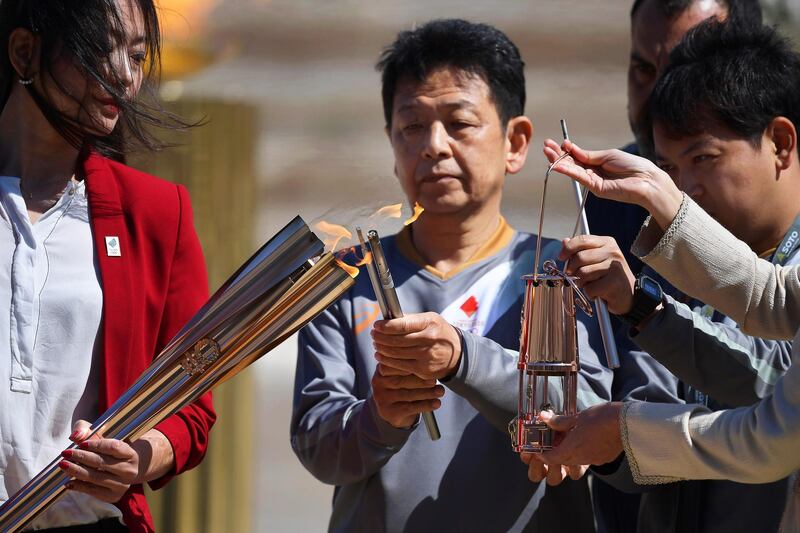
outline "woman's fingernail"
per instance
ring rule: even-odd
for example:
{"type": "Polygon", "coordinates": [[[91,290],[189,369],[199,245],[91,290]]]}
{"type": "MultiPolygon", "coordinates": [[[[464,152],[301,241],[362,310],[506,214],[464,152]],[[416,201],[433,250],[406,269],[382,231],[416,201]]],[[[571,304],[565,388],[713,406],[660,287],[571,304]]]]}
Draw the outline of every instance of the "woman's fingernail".
{"type": "Polygon", "coordinates": [[[61,452],[62,457],[69,458],[73,455],[73,450],[69,449],[68,449],[61,452]]]}
{"type": "Polygon", "coordinates": [[[59,467],[60,468],[65,470],[69,467],[69,463],[66,461],[60,461],[58,465],[59,467]]]}
{"type": "Polygon", "coordinates": [[[79,443],[78,446],[83,449],[88,449],[89,447],[89,441],[83,441],[79,443]]]}

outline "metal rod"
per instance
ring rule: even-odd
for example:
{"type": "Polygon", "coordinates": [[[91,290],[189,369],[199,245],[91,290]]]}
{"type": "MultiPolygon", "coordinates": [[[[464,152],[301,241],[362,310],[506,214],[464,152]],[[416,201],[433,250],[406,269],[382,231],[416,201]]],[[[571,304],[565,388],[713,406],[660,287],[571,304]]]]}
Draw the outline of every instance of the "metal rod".
{"type": "Polygon", "coordinates": [[[387,319],[400,318],[404,316],[399,302],[390,271],[383,252],[382,247],[378,233],[374,230],[368,231],[368,238],[372,255],[373,263],[377,272],[377,276],[389,315],[387,319]]]}
{"type": "Polygon", "coordinates": [[[566,120],[564,119],[560,119],[560,123],[562,131],[562,135],[564,140],[569,140],[568,128],[567,127],[566,120]]]}
{"type": "MultiPolygon", "coordinates": [[[[596,298],[594,301],[597,312],[597,317],[606,356],[607,366],[612,369],[619,368],[620,362],[610,318],[606,303],[601,298],[596,298]]],[[[573,238],[579,228],[582,234],[589,234],[590,232],[585,206],[588,195],[588,189],[584,192],[578,182],[572,181],[575,197],[579,210],[579,218],[573,233],[573,238]]],[[[564,140],[569,140],[569,136],[565,119],[561,119],[560,122],[564,140]]]]}
{"type": "MultiPolygon", "coordinates": [[[[372,260],[370,264],[375,270],[375,277],[370,273],[370,279],[379,302],[382,297],[386,308],[382,307],[384,319],[402,318],[403,314],[388,265],[382,247],[378,233],[374,230],[370,230],[367,235],[370,251],[372,255],[372,260]]],[[[429,436],[431,440],[438,440],[441,436],[437,421],[433,412],[422,412],[421,416],[429,436]]],[[[363,244],[363,237],[358,227],[357,232],[363,244]]]]}
{"type": "Polygon", "coordinates": [[[571,238],[573,238],[577,235],[579,230],[583,233],[589,233],[586,229],[588,226],[588,222],[587,215],[585,211],[585,207],[588,197],[589,190],[585,189],[581,194],[581,185],[573,181],[574,189],[576,193],[577,204],[579,209],[579,215],[574,226],[571,238]]]}
{"type": "MultiPolygon", "coordinates": [[[[376,296],[376,299],[382,314],[386,318],[390,316],[390,312],[387,305],[379,280],[377,271],[375,267],[374,254],[373,255],[373,260],[368,261],[365,265],[374,291],[376,296]]],[[[367,253],[371,253],[370,248],[365,241],[360,227],[356,227],[356,231],[361,247],[362,258],[366,256],[367,253]]]]}

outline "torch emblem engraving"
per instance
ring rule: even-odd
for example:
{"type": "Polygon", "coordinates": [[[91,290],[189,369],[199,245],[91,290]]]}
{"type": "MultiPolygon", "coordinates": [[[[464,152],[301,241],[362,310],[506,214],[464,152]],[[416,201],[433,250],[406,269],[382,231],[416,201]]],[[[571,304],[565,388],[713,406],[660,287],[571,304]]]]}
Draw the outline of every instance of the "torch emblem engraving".
{"type": "Polygon", "coordinates": [[[218,344],[213,340],[207,337],[200,340],[181,357],[180,365],[189,376],[194,376],[203,372],[220,357],[220,352],[218,344]]]}

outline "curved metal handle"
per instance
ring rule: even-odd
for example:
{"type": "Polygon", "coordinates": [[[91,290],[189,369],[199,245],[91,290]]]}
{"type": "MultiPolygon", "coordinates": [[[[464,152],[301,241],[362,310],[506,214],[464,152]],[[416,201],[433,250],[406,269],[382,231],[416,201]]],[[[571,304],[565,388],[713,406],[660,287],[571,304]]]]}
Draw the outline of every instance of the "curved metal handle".
{"type": "MultiPolygon", "coordinates": [[[[545,206],[547,189],[550,174],[555,166],[561,161],[570,155],[570,152],[565,152],[549,165],[545,175],[540,212],[539,224],[537,236],[534,270],[534,277],[538,272],[541,248],[541,244],[545,206]]],[[[572,237],[574,238],[577,233],[579,227],[584,216],[584,209],[586,201],[588,197],[588,188],[580,204],[577,219],[573,231],[572,237]]],[[[569,138],[565,119],[561,119],[560,122],[565,141],[569,138]]]]}
{"type": "MultiPolygon", "coordinates": [[[[550,275],[560,277],[572,288],[575,295],[574,302],[576,306],[586,313],[589,317],[593,317],[593,311],[588,298],[582,290],[575,284],[574,279],[558,269],[554,261],[550,260],[544,261],[543,268],[544,272],[550,275]]],[[[563,301],[567,310],[570,306],[566,300],[563,301]]],[[[570,314],[570,316],[574,316],[574,314],[570,314]]]]}
{"type": "Polygon", "coordinates": [[[549,180],[549,176],[555,165],[568,156],[569,156],[569,153],[564,153],[552,163],[549,166],[546,172],[542,196],[536,246],[534,267],[533,272],[535,277],[538,273],[540,256],[543,225],[547,186],[549,180]]]}

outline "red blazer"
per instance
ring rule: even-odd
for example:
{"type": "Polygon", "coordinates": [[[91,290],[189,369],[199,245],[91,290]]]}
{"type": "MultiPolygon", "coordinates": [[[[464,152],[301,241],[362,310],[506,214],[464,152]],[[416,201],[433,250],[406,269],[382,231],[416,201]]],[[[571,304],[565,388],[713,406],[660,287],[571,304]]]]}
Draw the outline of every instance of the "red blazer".
{"type": "MultiPolygon", "coordinates": [[[[193,216],[186,188],[153,177],[93,153],[84,162],[84,166],[90,218],[100,271],[103,294],[103,317],[101,329],[103,351],[99,403],[101,412],[105,411],[141,374],[166,344],[208,299],[208,284],[203,255],[193,224],[193,216]],[[118,237],[121,257],[109,256],[105,237],[118,237]]],[[[175,468],[167,475],[150,483],[152,488],[160,488],[174,476],[199,464],[207,448],[209,431],[216,418],[209,393],[155,427],[170,440],[175,455],[175,468]]],[[[133,486],[116,505],[122,512],[126,524],[132,532],[153,532],[154,528],[142,485],[133,486]]]]}

